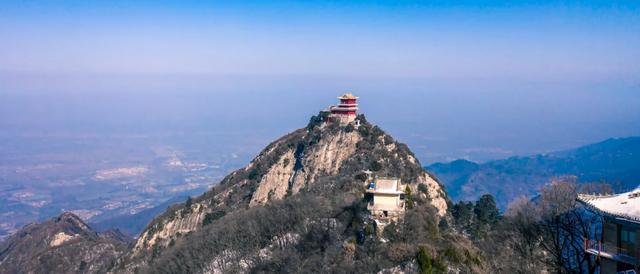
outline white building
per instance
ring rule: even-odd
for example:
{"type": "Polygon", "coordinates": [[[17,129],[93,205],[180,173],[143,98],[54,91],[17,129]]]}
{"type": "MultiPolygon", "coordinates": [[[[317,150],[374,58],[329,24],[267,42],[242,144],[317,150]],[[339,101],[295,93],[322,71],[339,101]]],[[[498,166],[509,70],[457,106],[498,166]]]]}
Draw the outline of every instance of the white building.
{"type": "Polygon", "coordinates": [[[396,221],[403,216],[405,207],[405,198],[402,184],[400,179],[394,178],[386,178],[375,178],[368,183],[366,191],[369,197],[367,198],[369,202],[367,208],[371,213],[372,217],[381,228],[392,221],[396,221]]]}
{"type": "Polygon", "coordinates": [[[585,247],[587,252],[601,259],[600,273],[621,273],[628,274],[637,273],[640,269],[640,240],[637,235],[640,229],[640,188],[633,191],[614,195],[590,195],[578,194],[578,201],[595,213],[603,216],[604,221],[602,229],[602,235],[600,239],[585,239],[585,247]]]}

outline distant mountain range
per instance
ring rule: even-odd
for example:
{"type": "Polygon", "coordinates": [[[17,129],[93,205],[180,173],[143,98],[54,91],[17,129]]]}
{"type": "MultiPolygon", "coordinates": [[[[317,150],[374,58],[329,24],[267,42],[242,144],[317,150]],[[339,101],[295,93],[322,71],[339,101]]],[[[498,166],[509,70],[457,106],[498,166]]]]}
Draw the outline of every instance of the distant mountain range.
{"type": "Polygon", "coordinates": [[[425,167],[429,171],[434,173],[445,186],[450,198],[455,201],[462,200],[475,200],[483,194],[489,193],[495,196],[498,204],[504,210],[510,201],[522,195],[529,196],[535,195],[541,186],[548,182],[552,177],[566,175],[576,175],[580,182],[606,182],[612,185],[615,191],[621,191],[637,187],[640,182],[640,137],[628,137],[626,138],[613,138],[597,143],[569,150],[523,157],[512,157],[507,159],[491,161],[484,163],[477,163],[465,160],[458,160],[447,163],[438,163],[425,167]]]}

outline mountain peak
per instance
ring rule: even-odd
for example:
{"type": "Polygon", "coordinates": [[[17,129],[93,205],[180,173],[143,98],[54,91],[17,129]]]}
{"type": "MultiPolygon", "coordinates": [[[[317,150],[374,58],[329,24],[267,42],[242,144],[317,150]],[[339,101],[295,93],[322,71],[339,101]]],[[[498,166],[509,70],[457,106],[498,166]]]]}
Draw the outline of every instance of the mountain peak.
{"type": "Polygon", "coordinates": [[[76,215],[70,212],[66,212],[57,217],[41,223],[34,223],[26,226],[0,244],[0,273],[79,273],[96,272],[102,269],[103,271],[114,262],[117,257],[125,251],[128,243],[113,237],[101,237],[76,215]]]}
{"type": "Polygon", "coordinates": [[[55,219],[57,223],[62,224],[66,224],[84,230],[88,230],[90,229],[88,225],[78,216],[71,212],[64,212],[55,219]]]}
{"type": "MultiPolygon", "coordinates": [[[[312,117],[306,127],[294,131],[272,142],[264,149],[245,167],[233,172],[223,179],[220,184],[201,196],[189,200],[184,204],[175,206],[152,221],[138,239],[133,250],[128,259],[130,266],[143,264],[156,249],[169,247],[183,235],[193,233],[233,212],[243,212],[248,209],[266,206],[278,201],[287,200],[303,194],[329,198],[343,196],[354,202],[361,201],[365,189],[366,171],[372,171],[374,176],[399,178],[412,192],[424,196],[424,201],[434,208],[437,215],[442,217],[447,211],[447,198],[442,186],[423,169],[419,162],[405,144],[400,143],[377,126],[370,124],[362,114],[356,115],[356,96],[342,96],[340,104],[329,108],[312,117]]],[[[313,205],[306,206],[311,210],[313,205]]]]}
{"type": "MultiPolygon", "coordinates": [[[[41,272],[45,269],[56,272],[174,273],[195,272],[213,273],[240,272],[355,272],[372,272],[404,265],[411,269],[418,246],[427,246],[436,254],[449,247],[474,256],[476,252],[463,238],[453,241],[438,234],[439,225],[446,216],[448,198],[442,186],[425,170],[406,145],[398,142],[380,128],[368,122],[364,115],[357,113],[357,97],[349,94],[339,97],[341,103],[312,117],[306,127],[291,132],[269,144],[246,166],[229,174],[217,185],[202,195],[172,206],[149,223],[131,248],[124,247],[128,239],[116,230],[98,234],[73,213],[65,213],[44,223],[28,226],[0,247],[0,272],[41,272]],[[379,260],[380,249],[393,253],[394,260],[379,260]],[[58,265],[37,264],[41,261],[66,262],[58,265]],[[433,244],[443,241],[448,244],[439,246],[433,244]]],[[[450,261],[452,267],[466,271],[481,264],[450,261]]]]}

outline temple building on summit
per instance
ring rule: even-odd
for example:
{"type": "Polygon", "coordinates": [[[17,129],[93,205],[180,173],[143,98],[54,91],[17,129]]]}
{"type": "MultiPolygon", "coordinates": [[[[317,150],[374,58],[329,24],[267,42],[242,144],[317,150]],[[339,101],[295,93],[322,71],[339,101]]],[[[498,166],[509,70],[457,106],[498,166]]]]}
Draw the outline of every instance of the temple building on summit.
{"type": "Polygon", "coordinates": [[[360,98],[355,96],[351,93],[346,93],[339,97],[340,103],[334,106],[330,106],[328,112],[330,112],[329,117],[329,122],[338,122],[341,124],[347,124],[355,120],[356,118],[358,108],[357,99],[360,98]]]}
{"type": "Polygon", "coordinates": [[[602,233],[599,239],[585,239],[585,252],[589,253],[601,259],[600,269],[600,273],[637,273],[640,269],[640,238],[637,236],[640,228],[640,188],[629,192],[613,195],[591,195],[579,194],[577,200],[593,212],[603,217],[602,233]]]}

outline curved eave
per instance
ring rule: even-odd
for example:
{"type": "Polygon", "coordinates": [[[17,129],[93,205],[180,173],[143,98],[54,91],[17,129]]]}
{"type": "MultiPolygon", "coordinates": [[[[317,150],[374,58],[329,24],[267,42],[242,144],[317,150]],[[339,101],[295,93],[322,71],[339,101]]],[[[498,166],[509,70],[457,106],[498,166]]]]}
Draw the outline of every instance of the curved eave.
{"type": "Polygon", "coordinates": [[[331,111],[334,112],[349,112],[356,111],[359,109],[357,108],[332,108],[331,111]]]}

